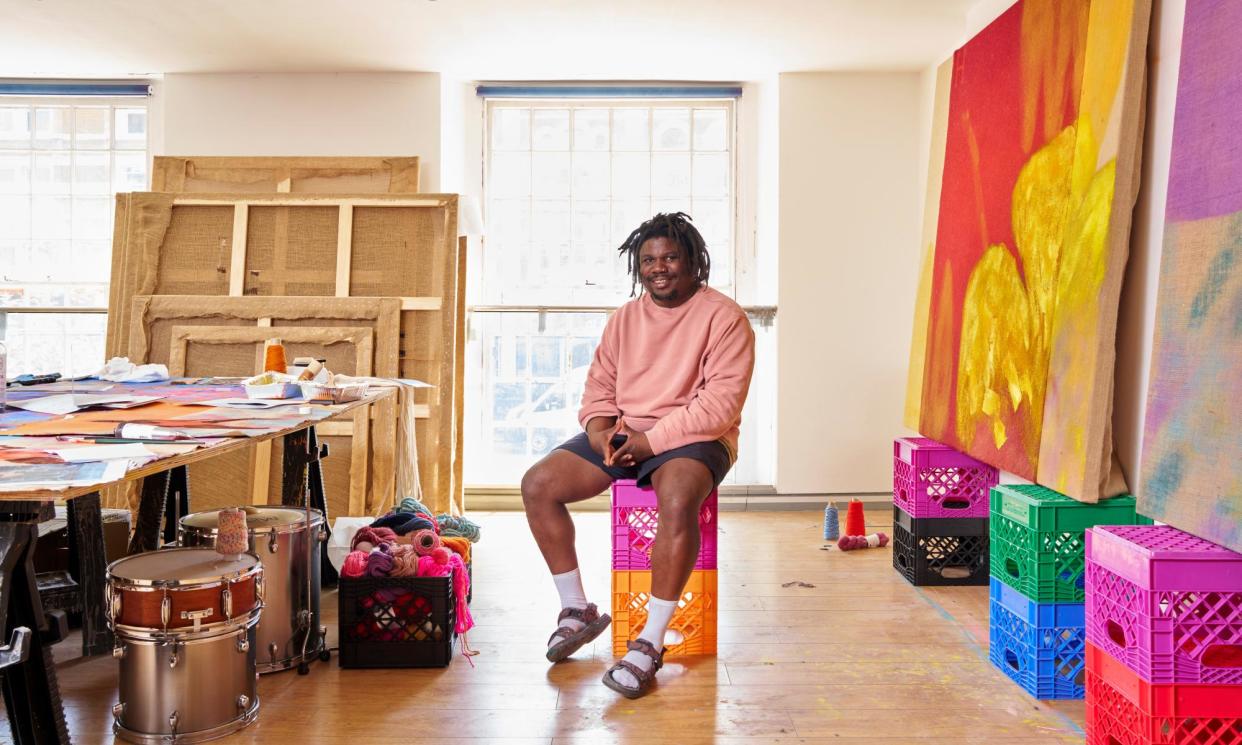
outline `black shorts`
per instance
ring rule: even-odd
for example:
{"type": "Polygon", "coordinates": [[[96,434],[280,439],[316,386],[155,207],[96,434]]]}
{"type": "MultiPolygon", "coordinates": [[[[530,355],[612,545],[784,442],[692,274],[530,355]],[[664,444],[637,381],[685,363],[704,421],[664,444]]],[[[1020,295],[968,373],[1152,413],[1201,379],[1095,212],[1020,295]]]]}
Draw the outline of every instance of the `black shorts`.
{"type": "Polygon", "coordinates": [[[635,479],[639,486],[649,486],[653,472],[669,460],[680,458],[689,458],[703,463],[712,474],[714,490],[718,486],[730,470],[732,464],[728,449],[718,441],[691,443],[654,456],[636,466],[606,466],[601,455],[593,451],[586,433],[581,432],[555,449],[568,451],[586,460],[601,469],[613,479],[635,479]]]}

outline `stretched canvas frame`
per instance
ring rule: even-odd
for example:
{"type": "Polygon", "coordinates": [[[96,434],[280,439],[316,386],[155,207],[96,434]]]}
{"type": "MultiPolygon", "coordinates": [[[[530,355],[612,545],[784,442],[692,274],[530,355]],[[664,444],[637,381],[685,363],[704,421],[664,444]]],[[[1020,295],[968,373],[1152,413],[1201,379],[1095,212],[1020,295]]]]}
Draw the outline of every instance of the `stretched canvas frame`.
{"type": "Polygon", "coordinates": [[[155,156],[152,171],[152,191],[186,193],[252,192],[265,193],[387,193],[402,194],[419,193],[420,165],[418,157],[339,157],[155,156]]]}

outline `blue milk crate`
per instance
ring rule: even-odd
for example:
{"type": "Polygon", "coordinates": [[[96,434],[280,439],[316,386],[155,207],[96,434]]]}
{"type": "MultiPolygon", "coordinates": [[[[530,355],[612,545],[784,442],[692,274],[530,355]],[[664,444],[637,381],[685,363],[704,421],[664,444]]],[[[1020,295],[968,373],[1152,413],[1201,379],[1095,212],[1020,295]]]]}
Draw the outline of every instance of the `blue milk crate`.
{"type": "Polygon", "coordinates": [[[1038,603],[993,576],[990,581],[990,645],[989,660],[1036,699],[1082,699],[1085,691],[1085,616],[1083,603],[1038,603]]]}

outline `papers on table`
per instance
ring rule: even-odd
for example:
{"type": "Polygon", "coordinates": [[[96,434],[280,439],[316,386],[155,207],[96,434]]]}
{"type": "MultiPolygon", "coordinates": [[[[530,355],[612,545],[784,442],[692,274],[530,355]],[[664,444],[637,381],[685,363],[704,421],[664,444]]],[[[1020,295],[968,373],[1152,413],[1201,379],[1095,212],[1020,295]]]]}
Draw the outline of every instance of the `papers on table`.
{"type": "Polygon", "coordinates": [[[155,453],[142,444],[136,443],[126,444],[105,444],[81,445],[76,447],[60,448],[48,450],[68,463],[74,463],[120,459],[144,459],[154,457],[155,453]]]}
{"type": "Polygon", "coordinates": [[[197,402],[197,405],[237,409],[250,409],[254,410],[269,409],[281,406],[307,406],[307,401],[299,399],[253,399],[241,397],[236,397],[197,402]]]}
{"type": "Polygon", "coordinates": [[[13,464],[0,461],[0,489],[9,490],[44,488],[61,489],[79,486],[89,486],[117,480],[123,477],[128,469],[129,464],[128,460],[110,460],[81,463],[45,464],[13,464]]]}
{"type": "Polygon", "coordinates": [[[73,413],[86,408],[97,407],[124,409],[141,406],[161,399],[157,396],[142,396],[123,394],[74,394],[70,393],[31,399],[9,401],[8,406],[34,412],[52,415],[63,415],[73,413]]]}

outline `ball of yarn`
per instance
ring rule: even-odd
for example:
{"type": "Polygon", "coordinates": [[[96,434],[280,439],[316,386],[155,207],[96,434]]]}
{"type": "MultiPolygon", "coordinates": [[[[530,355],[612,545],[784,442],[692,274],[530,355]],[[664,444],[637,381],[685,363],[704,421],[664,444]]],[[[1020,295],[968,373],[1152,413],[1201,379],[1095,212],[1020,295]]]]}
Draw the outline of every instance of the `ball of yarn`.
{"type": "Polygon", "coordinates": [[[396,541],[397,535],[392,529],[372,526],[359,529],[355,534],[351,542],[351,550],[358,550],[359,544],[365,542],[372,548],[381,544],[396,541]]]}
{"type": "Polygon", "coordinates": [[[418,567],[417,576],[422,577],[439,577],[448,576],[452,571],[451,566],[447,563],[439,563],[433,556],[420,556],[418,562],[418,567]]]}
{"type": "Polygon", "coordinates": [[[249,536],[245,512],[241,508],[221,509],[218,514],[218,527],[215,542],[215,548],[218,553],[226,555],[236,555],[244,553],[248,550],[249,536]]]}
{"type": "Polygon", "coordinates": [[[340,572],[341,576],[356,578],[365,576],[369,553],[355,550],[350,552],[344,559],[340,572]]]}
{"type": "Polygon", "coordinates": [[[383,551],[377,549],[367,554],[365,575],[369,577],[382,577],[389,576],[394,564],[394,560],[391,555],[383,551]]]}
{"type": "Polygon", "coordinates": [[[412,545],[415,551],[420,555],[430,555],[433,551],[441,546],[440,538],[433,531],[424,529],[417,531],[413,534],[412,545]]]}
{"type": "Polygon", "coordinates": [[[472,543],[479,542],[481,535],[479,526],[465,517],[446,515],[441,515],[436,518],[439,529],[439,533],[443,536],[465,538],[472,543]]]}
{"type": "Polygon", "coordinates": [[[436,548],[429,554],[436,563],[442,565],[449,565],[452,557],[456,555],[447,548],[441,546],[436,548]]]}
{"type": "Polygon", "coordinates": [[[422,514],[431,519],[433,514],[430,509],[414,497],[407,497],[402,499],[394,511],[400,513],[407,513],[422,514]]]}
{"type": "Polygon", "coordinates": [[[440,539],[441,544],[455,553],[461,556],[464,562],[469,563],[471,559],[471,544],[468,539],[461,537],[451,537],[441,536],[440,539]]]}
{"type": "Polygon", "coordinates": [[[439,529],[435,521],[424,515],[411,513],[399,513],[393,512],[385,515],[373,521],[371,528],[377,528],[381,527],[391,529],[398,535],[403,535],[425,529],[438,533],[439,529]]]}
{"type": "Polygon", "coordinates": [[[391,554],[393,561],[393,567],[391,571],[391,576],[398,577],[417,577],[418,562],[420,557],[413,547],[408,545],[393,545],[391,554]]]}

